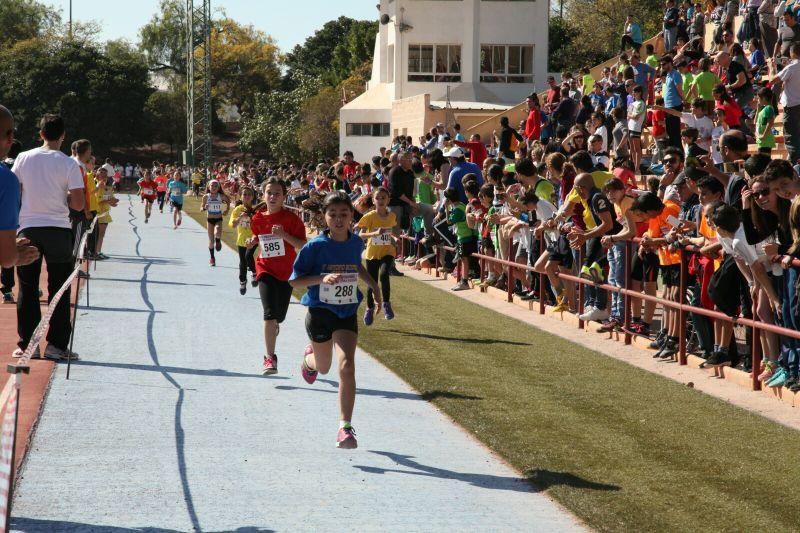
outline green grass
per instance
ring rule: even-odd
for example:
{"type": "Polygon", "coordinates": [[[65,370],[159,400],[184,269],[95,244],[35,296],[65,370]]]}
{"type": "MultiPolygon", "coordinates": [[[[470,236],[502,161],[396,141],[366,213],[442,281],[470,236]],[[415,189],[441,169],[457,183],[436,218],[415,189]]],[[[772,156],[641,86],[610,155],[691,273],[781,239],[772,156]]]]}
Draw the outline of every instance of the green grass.
{"type": "MultiPolygon", "coordinates": [[[[799,433],[677,383],[636,368],[408,278],[392,278],[393,304],[398,317],[392,322],[377,320],[371,328],[361,327],[360,345],[545,491],[594,528],[604,531],[797,531],[800,520],[800,461],[797,453],[799,433]]],[[[187,214],[197,217],[197,202],[187,198],[187,214]]],[[[232,233],[226,230],[226,242],[231,243],[232,233]]]]}

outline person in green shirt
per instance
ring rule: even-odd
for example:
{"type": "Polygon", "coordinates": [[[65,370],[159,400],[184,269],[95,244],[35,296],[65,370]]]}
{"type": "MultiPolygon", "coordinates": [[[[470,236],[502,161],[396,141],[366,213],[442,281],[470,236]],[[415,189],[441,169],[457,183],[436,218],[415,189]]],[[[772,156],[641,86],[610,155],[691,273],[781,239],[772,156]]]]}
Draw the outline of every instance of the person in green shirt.
{"type": "Polygon", "coordinates": [[[680,59],[676,66],[682,78],[682,89],[684,95],[688,94],[692,84],[694,77],[690,70],[688,65],[688,61],[684,58],[685,59],[680,59]]]}
{"type": "Polygon", "coordinates": [[[756,119],[756,142],[759,152],[770,155],[772,150],[775,146],[775,140],[772,132],[776,116],[775,110],[772,105],[773,99],[773,92],[770,88],[764,87],[758,93],[759,108],[756,119]]]}
{"type": "Polygon", "coordinates": [[[460,268],[459,283],[451,290],[458,291],[469,289],[469,260],[473,253],[477,253],[477,241],[474,230],[467,224],[466,207],[460,200],[459,191],[453,188],[449,188],[445,190],[444,195],[446,201],[447,217],[447,222],[453,226],[453,232],[457,238],[456,255],[453,262],[460,263],[460,268]]]}
{"type": "Polygon", "coordinates": [[[655,54],[655,50],[653,44],[647,44],[645,47],[646,56],[645,62],[654,69],[658,69],[659,65],[659,57],[655,54]]]}
{"type": "Polygon", "coordinates": [[[711,63],[709,58],[704,58],[699,61],[699,65],[700,72],[695,75],[688,92],[684,88],[685,101],[690,101],[697,97],[702,98],[704,102],[706,115],[711,115],[713,111],[715,103],[713,95],[713,88],[721,83],[720,78],[714,73],[710,71],[711,63]]]}

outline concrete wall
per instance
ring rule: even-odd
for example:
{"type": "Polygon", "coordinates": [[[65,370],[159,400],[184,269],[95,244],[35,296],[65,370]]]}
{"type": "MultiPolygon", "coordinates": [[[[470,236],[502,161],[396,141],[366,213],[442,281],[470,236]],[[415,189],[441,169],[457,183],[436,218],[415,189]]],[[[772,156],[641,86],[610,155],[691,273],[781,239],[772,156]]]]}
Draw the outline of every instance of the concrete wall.
{"type": "Polygon", "coordinates": [[[392,116],[391,109],[341,109],[340,114],[339,134],[340,142],[340,153],[349,150],[353,151],[356,160],[363,162],[370,161],[373,156],[379,153],[380,147],[390,145],[391,137],[353,136],[346,136],[346,126],[348,122],[353,123],[391,123],[392,116]]]}
{"type": "MultiPolygon", "coordinates": [[[[461,0],[455,1],[429,0],[381,0],[381,12],[391,15],[393,21],[387,25],[381,25],[378,39],[382,44],[385,53],[393,45],[394,79],[390,90],[396,100],[420,94],[431,94],[433,100],[444,99],[447,83],[408,82],[408,47],[414,44],[461,45],[461,83],[478,83],[496,95],[496,103],[515,103],[536,89],[545,87],[547,73],[548,3],[541,0],[531,1],[512,1],[461,0]],[[481,44],[534,45],[533,84],[480,83],[480,48],[481,44]],[[413,28],[400,33],[398,23],[402,20],[413,28]]],[[[389,61],[384,53],[375,56],[384,63],[379,70],[385,71],[389,61]]],[[[382,75],[380,80],[386,83],[388,76],[382,75]]],[[[450,82],[451,87],[457,87],[459,82],[450,82]]]]}

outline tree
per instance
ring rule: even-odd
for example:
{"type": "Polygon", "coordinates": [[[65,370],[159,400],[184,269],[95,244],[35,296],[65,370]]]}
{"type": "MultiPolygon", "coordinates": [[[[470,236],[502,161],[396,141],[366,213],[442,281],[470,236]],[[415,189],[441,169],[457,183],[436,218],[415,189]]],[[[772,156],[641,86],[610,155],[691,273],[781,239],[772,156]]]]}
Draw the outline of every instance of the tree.
{"type": "Polygon", "coordinates": [[[151,145],[157,142],[164,142],[170,146],[170,152],[174,155],[178,146],[184,146],[186,142],[186,117],[185,96],[182,92],[173,90],[157,91],[150,95],[144,109],[147,122],[146,142],[151,145]]]}
{"type": "Polygon", "coordinates": [[[255,95],[260,92],[267,92],[277,87],[280,81],[279,50],[273,39],[250,25],[242,25],[231,19],[225,18],[215,23],[212,33],[212,47],[213,53],[212,70],[213,90],[215,95],[225,102],[238,106],[241,113],[252,110],[255,95]]]}
{"type": "MultiPolygon", "coordinates": [[[[555,35],[551,35],[551,45],[560,44],[558,57],[566,69],[575,69],[585,66],[592,66],[608,59],[619,53],[619,44],[627,13],[632,15],[641,25],[644,37],[648,38],[659,32],[663,11],[663,0],[570,0],[565,15],[563,23],[555,23],[556,16],[551,19],[551,29],[567,31],[566,37],[557,31],[555,35]]],[[[550,56],[554,58],[554,51],[551,47],[550,56]]]]}
{"type": "Polygon", "coordinates": [[[0,50],[0,92],[3,96],[3,103],[15,114],[18,136],[25,147],[38,143],[37,120],[45,113],[59,112],[65,119],[69,139],[83,138],[91,139],[98,152],[106,151],[113,146],[127,146],[141,141],[145,133],[142,111],[146,101],[153,91],[149,84],[147,65],[134,55],[118,54],[111,58],[104,48],[87,41],[29,39],[18,43],[10,49],[0,50]]]}
{"type": "Polygon", "coordinates": [[[304,103],[321,89],[321,84],[318,79],[298,73],[293,73],[291,82],[294,89],[287,91],[275,91],[257,94],[253,113],[246,115],[242,121],[242,129],[239,143],[242,150],[247,152],[262,154],[267,157],[276,158],[297,158],[301,152],[297,137],[298,127],[300,123],[300,111],[304,103]]]}
{"type": "MultiPolygon", "coordinates": [[[[306,39],[302,45],[298,45],[286,56],[287,74],[298,72],[306,75],[322,77],[324,82],[330,85],[335,85],[348,76],[352,70],[363,63],[372,59],[374,48],[375,36],[378,30],[377,22],[359,21],[342,16],[335,20],[327,22],[322,28],[306,39]]],[[[292,77],[287,75],[285,82],[291,84],[292,77]]]]}
{"type": "Polygon", "coordinates": [[[323,88],[316,94],[305,101],[301,106],[297,138],[301,151],[314,159],[333,158],[338,154],[338,144],[339,110],[341,106],[341,92],[330,86],[323,88]]]}
{"type": "Polygon", "coordinates": [[[58,25],[60,21],[60,16],[59,12],[35,0],[1,0],[0,7],[0,49],[6,49],[18,42],[43,36],[58,25]]]}
{"type": "MultiPolygon", "coordinates": [[[[277,46],[271,37],[249,25],[244,25],[223,15],[212,20],[211,37],[212,60],[211,67],[212,90],[214,97],[222,103],[235,105],[245,112],[254,105],[254,94],[271,90],[277,86],[280,80],[280,54],[277,46]]],[[[151,70],[178,80],[187,74],[186,34],[186,10],[184,0],[161,0],[160,9],[140,31],[140,48],[144,54],[151,70]]]]}
{"type": "Polygon", "coordinates": [[[182,0],[161,0],[159,11],[154,14],[149,22],[139,30],[140,48],[147,58],[150,69],[156,71],[170,71],[177,74],[185,75],[187,71],[186,36],[186,3],[182,0]]]}

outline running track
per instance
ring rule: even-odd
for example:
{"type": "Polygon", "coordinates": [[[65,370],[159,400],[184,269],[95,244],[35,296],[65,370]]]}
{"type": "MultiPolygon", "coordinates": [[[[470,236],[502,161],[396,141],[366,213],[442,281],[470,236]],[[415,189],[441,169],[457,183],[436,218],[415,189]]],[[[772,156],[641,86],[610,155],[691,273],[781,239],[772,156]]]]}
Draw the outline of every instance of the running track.
{"type": "Polygon", "coordinates": [[[261,309],[256,289],[239,296],[235,253],[224,247],[213,270],[208,265],[205,230],[187,216],[178,232],[171,229],[171,216],[155,213],[145,226],[140,201],[121,196],[104,248],[112,258],[98,265],[91,283],[91,308],[81,308],[74,346],[83,359],[73,366],[67,382],[65,365],[58,366],[12,508],[12,529],[22,531],[156,531],[573,531],[583,527],[544,495],[532,491],[529,485],[373,359],[360,352],[357,358],[358,393],[354,422],[360,442],[357,451],[337,450],[334,445],[338,417],[335,374],[308,387],[299,375],[300,354],[306,343],[303,307],[293,303],[278,344],[280,374],[266,379],[259,374],[263,351],[261,309]]]}

